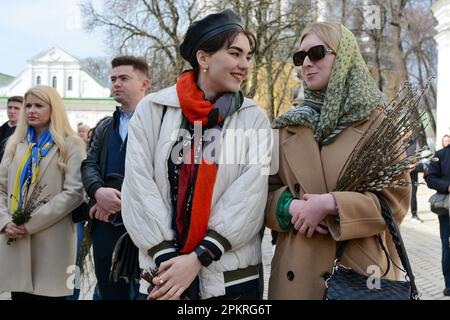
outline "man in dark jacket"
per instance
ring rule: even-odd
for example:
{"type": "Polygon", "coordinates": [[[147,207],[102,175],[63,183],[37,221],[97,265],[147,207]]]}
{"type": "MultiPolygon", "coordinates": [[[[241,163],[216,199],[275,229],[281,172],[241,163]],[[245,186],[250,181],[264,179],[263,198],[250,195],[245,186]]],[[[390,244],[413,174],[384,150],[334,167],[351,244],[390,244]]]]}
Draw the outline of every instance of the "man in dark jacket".
{"type": "Polygon", "coordinates": [[[133,295],[130,285],[123,278],[116,282],[110,279],[112,253],[118,240],[126,231],[120,217],[121,205],[121,195],[120,190],[125,171],[125,158],[128,128],[128,124],[139,101],[145,96],[149,83],[149,72],[148,65],[145,59],[131,56],[121,56],[112,60],[112,73],[111,77],[113,98],[120,104],[112,116],[100,121],[95,130],[86,160],[83,161],[81,169],[83,184],[88,195],[94,202],[90,212],[93,217],[92,231],[92,241],[96,276],[101,298],[106,300],[121,299],[130,299],[133,295]]]}
{"type": "MultiPolygon", "coordinates": [[[[429,188],[436,190],[440,193],[447,194],[450,192],[450,146],[448,145],[437,151],[430,162],[429,168],[429,172],[425,179],[429,188]]],[[[449,244],[450,230],[450,224],[449,213],[445,211],[445,213],[438,215],[440,228],[440,233],[442,248],[442,268],[445,284],[445,288],[443,294],[446,296],[450,296],[450,248],[449,244]]]]}
{"type": "MultiPolygon", "coordinates": [[[[418,182],[418,174],[419,172],[423,172],[423,165],[418,163],[410,173],[412,190],[411,196],[410,209],[412,215],[412,219],[416,219],[415,220],[423,223],[423,220],[418,216],[417,211],[417,191],[419,183],[418,182]]],[[[407,157],[413,154],[418,148],[418,144],[415,139],[411,139],[411,135],[410,138],[409,142],[408,140],[409,146],[406,150],[407,157]]]]}
{"type": "Polygon", "coordinates": [[[23,103],[23,97],[19,96],[11,96],[7,101],[7,111],[8,121],[3,124],[0,128],[0,161],[2,160],[5,149],[6,143],[9,137],[14,133],[17,123],[18,119],[23,103]]]}

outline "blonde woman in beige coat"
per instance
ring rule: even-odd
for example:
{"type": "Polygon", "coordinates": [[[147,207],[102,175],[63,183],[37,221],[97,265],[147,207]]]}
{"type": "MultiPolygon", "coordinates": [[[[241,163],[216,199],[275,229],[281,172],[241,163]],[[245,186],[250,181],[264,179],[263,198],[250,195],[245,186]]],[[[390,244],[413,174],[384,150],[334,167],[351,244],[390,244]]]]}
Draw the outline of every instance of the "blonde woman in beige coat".
{"type": "MultiPolygon", "coordinates": [[[[376,266],[382,275],[386,271],[388,261],[375,236],[380,235],[390,256],[400,265],[397,253],[380,211],[380,205],[376,195],[370,192],[333,192],[340,173],[348,157],[362,136],[368,131],[371,120],[384,117],[379,107],[383,96],[372,79],[359,51],[356,40],[348,29],[336,23],[315,23],[306,27],[300,39],[299,52],[294,55],[294,62],[300,69],[305,84],[305,102],[299,107],[292,109],[274,121],[273,127],[279,130],[279,158],[274,160],[279,164],[278,174],[270,177],[268,203],[266,209],[266,225],[279,233],[269,281],[269,299],[322,299],[325,289],[325,274],[331,271],[338,241],[349,240],[342,258],[342,264],[350,267],[363,274],[369,274],[376,266]]],[[[409,206],[410,188],[390,189],[382,192],[399,224],[403,219],[409,206]]],[[[385,278],[394,279],[399,277],[400,271],[392,265],[385,278]]],[[[409,182],[409,176],[406,172],[401,178],[409,182]]],[[[367,136],[370,140],[370,131],[367,136]]]]}
{"type": "Polygon", "coordinates": [[[72,275],[76,254],[76,236],[70,213],[83,202],[83,190],[80,173],[81,162],[85,156],[85,145],[70,126],[63,102],[56,90],[47,86],[37,86],[27,91],[16,131],[7,143],[6,152],[0,167],[0,291],[10,291],[13,300],[33,300],[57,298],[61,299],[73,293],[72,275]],[[48,201],[42,204],[31,213],[31,219],[23,225],[15,225],[12,221],[12,213],[19,208],[25,208],[32,193],[39,185],[43,188],[38,198],[38,202],[48,196],[48,201]],[[7,245],[9,239],[14,241],[7,245]]]}

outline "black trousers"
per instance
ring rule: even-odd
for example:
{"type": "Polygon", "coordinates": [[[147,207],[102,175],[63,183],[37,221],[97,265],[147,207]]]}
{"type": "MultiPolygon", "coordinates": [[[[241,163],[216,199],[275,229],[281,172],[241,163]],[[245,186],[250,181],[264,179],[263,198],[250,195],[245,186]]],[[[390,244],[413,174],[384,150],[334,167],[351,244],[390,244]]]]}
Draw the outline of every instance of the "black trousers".
{"type": "Polygon", "coordinates": [[[49,300],[47,301],[56,300],[65,300],[66,298],[65,296],[59,297],[52,297],[36,295],[22,292],[11,292],[11,298],[12,300],[21,301],[38,301],[49,300]]]}
{"type": "Polygon", "coordinates": [[[113,251],[118,239],[127,231],[123,225],[118,226],[98,220],[94,220],[91,232],[95,270],[95,274],[97,279],[99,292],[102,300],[130,300],[134,295],[132,292],[132,286],[121,278],[117,283],[109,279],[113,251]]]}
{"type": "Polygon", "coordinates": [[[439,220],[440,232],[442,251],[442,257],[441,257],[443,276],[444,274],[445,287],[450,289],[450,247],[449,243],[450,231],[450,218],[448,214],[443,214],[438,216],[439,220]]]}
{"type": "Polygon", "coordinates": [[[410,202],[412,216],[417,216],[417,198],[418,178],[418,172],[410,172],[411,181],[412,189],[411,200],[411,204],[410,202]]]}

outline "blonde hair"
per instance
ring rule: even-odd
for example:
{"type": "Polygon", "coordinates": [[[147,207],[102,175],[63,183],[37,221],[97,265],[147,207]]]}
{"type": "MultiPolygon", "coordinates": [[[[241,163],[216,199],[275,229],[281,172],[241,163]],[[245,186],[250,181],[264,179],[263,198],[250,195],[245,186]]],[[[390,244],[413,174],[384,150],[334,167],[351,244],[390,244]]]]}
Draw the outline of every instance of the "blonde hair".
{"type": "Polygon", "coordinates": [[[28,129],[28,124],[26,116],[26,103],[28,95],[32,95],[50,105],[51,109],[50,123],[49,128],[54,142],[59,149],[60,160],[59,165],[62,170],[65,171],[68,159],[68,151],[65,140],[68,139],[81,147],[81,151],[85,154],[85,144],[75,131],[71,128],[66,110],[62,98],[54,88],[47,86],[37,86],[28,90],[24,96],[24,106],[21,110],[15,132],[8,141],[5,152],[6,163],[10,165],[15,155],[17,145],[24,140],[28,129]]]}
{"type": "Polygon", "coordinates": [[[331,49],[336,53],[338,53],[339,44],[341,39],[341,27],[339,23],[331,22],[313,22],[315,23],[308,24],[303,31],[300,37],[299,43],[301,43],[306,36],[312,33],[316,35],[331,49]]]}

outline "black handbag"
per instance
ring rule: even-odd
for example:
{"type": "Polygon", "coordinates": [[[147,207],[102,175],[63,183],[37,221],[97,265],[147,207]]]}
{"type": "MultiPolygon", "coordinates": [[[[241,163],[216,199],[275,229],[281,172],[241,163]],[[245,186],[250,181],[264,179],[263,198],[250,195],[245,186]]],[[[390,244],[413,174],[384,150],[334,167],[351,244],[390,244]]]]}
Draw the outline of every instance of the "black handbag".
{"type": "Polygon", "coordinates": [[[127,232],[121,236],[117,242],[113,251],[112,260],[109,278],[111,282],[112,281],[117,282],[121,279],[125,280],[126,283],[132,283],[130,282],[138,283],[140,279],[139,257],[139,250],[134,244],[131,238],[127,232]]]}
{"type": "Polygon", "coordinates": [[[324,300],[419,300],[419,294],[415,284],[415,280],[404,245],[400,232],[389,207],[386,201],[382,196],[378,195],[381,208],[382,215],[392,236],[395,245],[402,264],[405,270],[397,267],[406,273],[405,281],[388,280],[383,278],[389,270],[391,258],[389,256],[380,236],[377,237],[380,244],[388,259],[388,268],[384,275],[379,278],[362,275],[350,268],[343,266],[340,261],[346,245],[349,242],[345,241],[338,244],[336,252],[336,257],[333,268],[330,275],[326,278],[326,288],[324,296],[324,300]]]}
{"type": "Polygon", "coordinates": [[[430,211],[439,215],[445,214],[449,214],[449,193],[445,194],[437,192],[436,193],[432,195],[429,199],[430,207],[430,211]]]}
{"type": "Polygon", "coordinates": [[[76,209],[72,211],[71,215],[72,221],[73,223],[77,223],[84,222],[90,219],[89,212],[90,208],[89,204],[85,201],[83,201],[81,205],[76,208],[76,209]]]}

